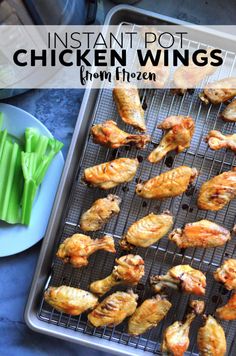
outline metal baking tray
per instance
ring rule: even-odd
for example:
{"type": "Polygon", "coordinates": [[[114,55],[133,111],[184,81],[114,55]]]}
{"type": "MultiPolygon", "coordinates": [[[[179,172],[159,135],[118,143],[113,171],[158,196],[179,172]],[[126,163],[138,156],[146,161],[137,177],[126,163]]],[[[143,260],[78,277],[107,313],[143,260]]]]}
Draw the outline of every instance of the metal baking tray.
{"type": "MultiPolygon", "coordinates": [[[[126,355],[160,354],[160,343],[163,330],[175,320],[182,320],[190,297],[174,291],[169,294],[173,307],[164,321],[157,327],[139,337],[129,336],[126,332],[126,322],[114,328],[94,328],[87,324],[86,314],[76,317],[60,313],[45,303],[43,299],[43,291],[50,285],[57,286],[63,284],[80,287],[86,290],[91,281],[104,277],[110,273],[114,265],[115,255],[100,251],[90,257],[89,264],[86,268],[74,269],[55,258],[55,252],[60,242],[80,229],[78,224],[81,213],[88,209],[92,202],[99,197],[106,196],[107,192],[89,188],[80,182],[84,168],[119,157],[138,157],[141,165],[134,181],[111,190],[122,198],[121,212],[108,223],[102,232],[96,233],[92,236],[100,236],[106,233],[114,236],[117,248],[116,258],[122,253],[118,246],[118,241],[131,223],[152,211],[159,212],[168,209],[175,215],[175,227],[181,227],[184,223],[206,218],[216,221],[231,230],[235,222],[236,201],[232,201],[226,208],[218,212],[209,212],[199,211],[196,206],[196,197],[200,185],[211,177],[235,166],[235,154],[224,150],[212,152],[208,148],[203,138],[210,129],[219,129],[226,133],[233,133],[234,125],[215,118],[221,110],[221,106],[203,106],[198,98],[197,89],[193,94],[187,93],[181,97],[173,94],[168,90],[141,90],[141,96],[147,122],[148,131],[152,136],[152,140],[147,149],[139,151],[125,147],[117,150],[106,149],[93,144],[89,135],[89,129],[94,122],[101,122],[110,118],[118,121],[120,126],[133,132],[119,120],[110,89],[86,91],[79,115],[47,231],[43,243],[25,312],[26,323],[33,330],[109,352],[126,355]],[[183,164],[196,167],[200,173],[195,185],[180,197],[161,201],[146,201],[135,195],[135,186],[138,179],[145,180],[169,169],[183,164]],[[152,165],[145,159],[155,143],[160,141],[161,131],[156,129],[156,124],[170,114],[191,115],[196,121],[196,131],[190,149],[178,155],[170,155],[159,164],[152,165]]],[[[213,313],[218,305],[227,301],[230,295],[212,279],[212,273],[222,262],[226,258],[236,256],[235,237],[222,248],[212,249],[189,249],[181,251],[165,237],[156,245],[146,249],[138,248],[134,250],[145,259],[145,275],[140,284],[135,289],[139,295],[139,303],[151,294],[148,281],[150,275],[165,272],[173,265],[186,263],[205,272],[207,277],[206,313],[213,313]]],[[[107,15],[106,24],[118,25],[124,23],[139,24],[183,24],[183,22],[128,6],[117,6],[107,15]]],[[[236,345],[236,322],[222,322],[227,337],[228,355],[233,356],[236,345]]],[[[202,321],[198,318],[193,324],[190,334],[191,341],[188,354],[197,355],[196,340],[196,332],[202,321]]],[[[235,55],[225,50],[224,55],[235,55]]]]}

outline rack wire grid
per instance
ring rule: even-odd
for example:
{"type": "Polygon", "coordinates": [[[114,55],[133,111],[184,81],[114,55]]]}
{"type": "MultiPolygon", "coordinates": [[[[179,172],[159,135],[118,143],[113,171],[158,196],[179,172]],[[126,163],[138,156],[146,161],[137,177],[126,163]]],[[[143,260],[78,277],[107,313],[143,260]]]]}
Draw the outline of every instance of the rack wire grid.
{"type": "MultiPolygon", "coordinates": [[[[81,214],[87,210],[96,199],[107,196],[108,192],[86,186],[81,180],[84,169],[91,166],[121,157],[137,157],[140,163],[139,169],[135,179],[130,183],[121,185],[109,191],[122,199],[120,214],[112,218],[100,232],[93,233],[91,237],[98,237],[108,234],[114,237],[116,244],[117,251],[116,255],[101,251],[97,252],[90,257],[88,266],[78,269],[62,263],[59,259],[55,258],[45,288],[52,286],[67,285],[87,289],[91,282],[104,277],[111,273],[115,259],[125,253],[119,249],[119,240],[124,234],[132,223],[151,212],[158,213],[169,209],[175,218],[175,227],[181,227],[185,224],[205,218],[216,222],[231,230],[235,222],[236,201],[232,201],[223,209],[217,212],[198,210],[196,203],[196,198],[201,184],[219,173],[230,170],[235,164],[235,155],[228,150],[211,151],[203,139],[210,130],[215,129],[227,134],[234,133],[234,124],[225,122],[218,117],[223,105],[210,105],[206,106],[198,99],[199,89],[193,93],[187,92],[182,96],[174,95],[169,89],[149,90],[140,90],[141,101],[144,109],[148,132],[151,136],[151,141],[145,150],[138,150],[133,147],[123,147],[115,150],[104,148],[94,144],[89,136],[81,159],[78,163],[78,169],[68,202],[64,220],[61,224],[58,245],[66,238],[80,231],[79,222],[81,214]],[[193,185],[181,196],[160,201],[142,199],[134,193],[137,182],[143,181],[180,165],[185,165],[196,168],[200,173],[193,185]],[[180,154],[171,153],[158,164],[150,164],[146,158],[150,152],[160,140],[163,133],[155,127],[168,115],[186,115],[194,118],[196,127],[194,136],[189,149],[180,154]]],[[[136,248],[131,252],[140,254],[145,259],[145,275],[135,289],[139,296],[139,305],[145,299],[152,295],[149,285],[149,279],[151,275],[162,274],[174,265],[181,264],[188,264],[204,272],[207,278],[207,286],[206,295],[202,298],[206,303],[206,314],[213,314],[218,305],[226,303],[231,294],[213,279],[213,271],[227,258],[236,257],[235,236],[225,246],[212,249],[189,248],[183,251],[179,249],[165,236],[158,243],[147,248],[136,248]]],[[[42,292],[42,298],[38,313],[38,318],[44,321],[110,341],[157,354],[161,354],[160,347],[163,330],[175,321],[183,319],[190,297],[176,291],[168,291],[169,299],[173,305],[166,318],[158,326],[138,337],[128,335],[126,331],[127,325],[126,321],[116,327],[95,328],[88,324],[86,313],[76,317],[58,312],[44,301],[42,292]]],[[[133,129],[122,122],[118,115],[112,96],[112,89],[103,89],[99,92],[91,125],[110,119],[115,120],[122,129],[132,133],[133,129]]],[[[227,336],[227,354],[233,356],[236,345],[236,321],[221,322],[227,336]]],[[[187,354],[192,355],[197,355],[196,337],[197,331],[201,324],[201,317],[194,321],[190,331],[190,345],[187,354]]],[[[223,51],[225,64],[229,59],[232,64],[226,75],[230,76],[235,68],[235,54],[227,51],[223,51]]],[[[199,48],[200,44],[195,42],[189,42],[188,47],[199,48]]],[[[214,80],[220,77],[221,69],[216,73],[214,80]]],[[[126,288],[119,287],[112,290],[125,290],[126,288]]]]}

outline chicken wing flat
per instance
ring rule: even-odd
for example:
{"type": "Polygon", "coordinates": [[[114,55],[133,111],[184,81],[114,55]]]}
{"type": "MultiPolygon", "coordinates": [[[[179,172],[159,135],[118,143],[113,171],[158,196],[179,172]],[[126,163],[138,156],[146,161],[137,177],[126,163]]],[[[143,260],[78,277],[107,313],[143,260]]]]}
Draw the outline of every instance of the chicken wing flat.
{"type": "Polygon", "coordinates": [[[73,266],[77,268],[88,265],[88,257],[95,252],[99,250],[103,250],[108,252],[115,253],[116,252],[113,238],[110,236],[105,236],[101,238],[97,239],[92,239],[88,236],[81,234],[75,234],[70,237],[65,239],[60,245],[56,255],[58,258],[62,259],[64,263],[69,263],[73,265],[73,266]]]}
{"type": "Polygon", "coordinates": [[[128,322],[128,333],[135,336],[140,335],[144,333],[150,329],[157,326],[162,319],[166,316],[172,305],[164,296],[157,295],[152,298],[147,299],[136,309],[134,313],[131,317],[128,322]]]}
{"type": "Polygon", "coordinates": [[[153,288],[156,293],[160,292],[164,287],[169,287],[182,290],[183,292],[190,293],[198,295],[204,295],[206,286],[206,278],[204,274],[199,270],[197,270],[188,265],[178,265],[173,267],[164,275],[158,275],[150,277],[150,282],[153,288]]]}
{"type": "Polygon", "coordinates": [[[120,243],[121,248],[125,250],[131,250],[134,246],[143,247],[147,247],[153,244],[166,235],[173,225],[173,217],[169,211],[165,211],[159,215],[152,213],[142,218],[131,225],[126,233],[120,243]]]}
{"type": "Polygon", "coordinates": [[[217,308],[216,312],[216,316],[220,319],[225,320],[236,320],[236,293],[234,293],[230,298],[228,302],[224,306],[217,308]]]}
{"type": "Polygon", "coordinates": [[[85,169],[84,174],[84,181],[90,185],[94,187],[98,187],[104,190],[113,188],[120,184],[131,181],[134,177],[138,168],[139,164],[138,159],[122,158],[117,159],[104,163],[85,169]]]}
{"type": "Polygon", "coordinates": [[[225,78],[216,82],[208,84],[204,90],[199,96],[202,101],[206,104],[212,103],[213,104],[219,104],[227,101],[235,96],[236,96],[236,77],[231,77],[229,78],[225,78]]]}
{"type": "Polygon", "coordinates": [[[224,135],[220,132],[216,130],[211,130],[206,138],[206,141],[209,145],[212,150],[219,150],[223,148],[226,148],[236,152],[236,134],[228,135],[224,135]]]}
{"type": "Polygon", "coordinates": [[[115,149],[129,144],[133,144],[135,146],[139,149],[145,148],[146,144],[150,141],[150,135],[142,135],[130,134],[120,129],[114,121],[109,120],[100,124],[94,125],[91,129],[91,133],[93,138],[93,142],[100,145],[115,149]]]}
{"type": "Polygon", "coordinates": [[[192,183],[196,177],[198,173],[196,168],[192,168],[185,166],[180,166],[178,167],[163,173],[143,183],[137,184],[136,189],[136,194],[144,198],[151,199],[162,199],[166,198],[173,197],[180,195],[186,191],[190,183],[192,183]]]}
{"type": "Polygon", "coordinates": [[[236,122],[236,99],[226,106],[226,107],[221,114],[221,118],[223,118],[223,120],[231,122],[236,122]]]}
{"type": "Polygon", "coordinates": [[[184,152],[184,149],[189,147],[191,142],[192,137],[194,133],[194,129],[195,127],[193,119],[191,117],[183,116],[169,116],[157,127],[163,130],[167,130],[159,145],[152,151],[148,157],[149,162],[156,163],[166,156],[167,153],[174,150],[178,153],[184,152]]]}
{"type": "Polygon", "coordinates": [[[225,260],[221,266],[214,272],[214,276],[215,280],[219,282],[224,284],[224,287],[228,290],[236,290],[236,259],[227,259],[229,260],[225,260]]]}
{"type": "Polygon", "coordinates": [[[175,242],[178,247],[182,249],[183,248],[195,247],[208,248],[221,246],[225,244],[231,238],[231,234],[228,230],[221,226],[208,220],[199,220],[201,221],[186,224],[183,229],[179,228],[172,231],[169,236],[169,240],[175,242]]]}
{"type": "Polygon", "coordinates": [[[214,177],[208,181],[201,186],[197,202],[197,204],[200,209],[207,210],[217,211],[221,209],[233,199],[236,197],[236,166],[231,170],[233,171],[228,171],[214,177]]]}
{"type": "Polygon", "coordinates": [[[119,83],[113,90],[113,94],[114,98],[117,108],[119,114],[122,120],[126,123],[141,131],[146,131],[146,126],[144,118],[144,111],[141,104],[139,94],[137,88],[126,83],[119,83]]]}
{"type": "Polygon", "coordinates": [[[92,312],[88,314],[88,319],[90,323],[96,327],[107,326],[112,327],[118,325],[127,317],[132,315],[135,311],[137,304],[138,295],[133,293],[133,290],[127,292],[123,292],[119,291],[110,295],[103,300],[92,312]]]}
{"type": "Polygon", "coordinates": [[[80,228],[84,231],[97,231],[101,229],[109,220],[112,216],[117,214],[121,211],[119,206],[121,202],[121,200],[118,196],[110,194],[107,197],[96,200],[92,205],[90,209],[83,213],[80,220],[80,228]]]}
{"type": "Polygon", "coordinates": [[[219,325],[219,323],[210,315],[206,318],[205,325],[199,329],[197,337],[197,342],[200,356],[224,356],[226,353],[227,347],[225,335],[223,328],[219,325]]]}
{"type": "Polygon", "coordinates": [[[62,285],[58,287],[50,287],[45,291],[44,296],[45,301],[58,311],[72,315],[79,315],[84,312],[91,309],[95,308],[98,304],[98,298],[91,293],[87,291],[80,289],[62,285]]]}
{"type": "Polygon", "coordinates": [[[90,291],[100,296],[104,294],[110,290],[114,286],[122,284],[132,286],[137,285],[140,280],[144,274],[144,260],[138,255],[134,255],[130,254],[121,257],[115,260],[117,265],[114,268],[112,272],[109,276],[104,279],[96,281],[90,284],[90,291]]]}
{"type": "Polygon", "coordinates": [[[190,327],[193,321],[198,315],[202,314],[205,306],[203,301],[194,300],[189,303],[190,310],[187,314],[183,322],[179,321],[175,322],[167,328],[164,332],[162,346],[162,350],[163,354],[166,354],[176,356],[183,356],[187,350],[189,346],[190,341],[189,336],[190,327]]]}

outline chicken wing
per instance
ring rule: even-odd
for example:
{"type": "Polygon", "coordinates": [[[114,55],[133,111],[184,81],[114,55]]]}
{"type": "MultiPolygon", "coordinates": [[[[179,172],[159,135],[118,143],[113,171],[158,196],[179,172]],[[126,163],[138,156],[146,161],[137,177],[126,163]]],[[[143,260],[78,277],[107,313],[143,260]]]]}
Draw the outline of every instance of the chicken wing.
{"type": "Polygon", "coordinates": [[[56,255],[58,258],[62,259],[64,263],[70,263],[77,268],[88,265],[88,257],[95,252],[99,250],[103,250],[108,252],[115,253],[116,252],[113,238],[110,236],[105,236],[101,238],[97,239],[92,239],[88,236],[81,234],[75,234],[70,237],[65,239],[60,245],[56,255]]]}
{"type": "Polygon", "coordinates": [[[202,314],[205,306],[203,301],[194,300],[189,303],[190,310],[187,314],[183,322],[179,321],[175,322],[167,328],[164,332],[162,346],[161,346],[163,354],[168,354],[175,356],[183,356],[187,350],[190,342],[189,337],[190,326],[193,321],[198,315],[202,314]]]}
{"type": "Polygon", "coordinates": [[[91,130],[91,133],[93,137],[93,142],[100,145],[115,149],[129,144],[133,144],[139,149],[145,148],[146,144],[150,141],[150,135],[142,135],[130,134],[120,129],[114,121],[109,120],[100,124],[94,125],[91,130]]]}
{"type": "Polygon", "coordinates": [[[197,337],[197,342],[200,356],[224,356],[226,353],[227,347],[225,335],[223,328],[219,325],[219,323],[210,315],[206,318],[205,325],[199,329],[197,337]]]}
{"type": "Polygon", "coordinates": [[[230,241],[231,236],[229,231],[223,227],[215,223],[208,220],[199,220],[201,221],[186,224],[183,229],[179,228],[172,231],[169,236],[169,240],[174,241],[179,248],[200,247],[205,248],[216,247],[224,245],[229,239],[230,241]]]}
{"type": "Polygon", "coordinates": [[[195,127],[193,119],[191,117],[183,116],[169,116],[157,127],[163,130],[167,130],[167,132],[162,139],[159,145],[152,151],[148,157],[149,162],[153,163],[157,163],[164,157],[165,157],[168,152],[175,150],[179,153],[183,152],[186,147],[187,149],[190,145],[192,137],[194,133],[194,129],[195,127]]]}
{"type": "Polygon", "coordinates": [[[223,120],[231,122],[236,122],[236,100],[233,101],[229,104],[228,104],[221,114],[221,116],[223,119],[223,120]]]}
{"type": "Polygon", "coordinates": [[[44,296],[45,301],[58,311],[72,315],[79,315],[85,311],[95,308],[98,304],[98,298],[91,293],[87,291],[80,289],[62,285],[58,287],[50,287],[45,291],[44,296]]]}
{"type": "Polygon", "coordinates": [[[235,152],[236,152],[236,134],[228,135],[224,135],[220,132],[215,130],[211,130],[206,138],[206,141],[209,145],[212,150],[219,150],[223,148],[227,148],[235,152]]]}
{"type": "Polygon", "coordinates": [[[113,90],[113,94],[114,98],[117,108],[119,114],[122,120],[126,123],[141,131],[146,131],[146,126],[144,118],[144,111],[141,104],[139,96],[138,89],[137,88],[126,83],[119,83],[113,90]]]}
{"type": "Polygon", "coordinates": [[[214,277],[216,281],[224,284],[224,287],[228,290],[236,290],[236,259],[227,259],[229,260],[225,260],[221,266],[214,272],[214,277]]]}
{"type": "Polygon", "coordinates": [[[134,177],[138,168],[139,164],[138,159],[123,158],[119,158],[112,161],[104,163],[85,169],[84,174],[84,181],[90,185],[94,187],[98,187],[105,190],[110,189],[120,184],[131,181],[134,177]]]}
{"type": "Polygon", "coordinates": [[[92,312],[88,314],[88,319],[90,323],[96,327],[107,326],[112,327],[118,325],[127,317],[132,315],[136,311],[138,295],[134,294],[132,290],[128,291],[129,292],[124,292],[118,291],[110,295],[103,300],[92,312]]]}
{"type": "Polygon", "coordinates": [[[167,314],[172,305],[164,296],[157,295],[152,298],[147,299],[139,306],[131,317],[128,322],[128,333],[132,335],[139,335],[144,333],[150,329],[157,326],[159,323],[167,314]]]}
{"type": "Polygon", "coordinates": [[[80,228],[84,231],[97,231],[101,229],[109,220],[113,215],[117,214],[121,211],[120,210],[119,206],[121,202],[121,200],[118,196],[110,194],[107,197],[96,200],[92,205],[90,209],[83,213],[80,220],[80,228]]]}
{"type": "Polygon", "coordinates": [[[147,247],[153,244],[163,237],[170,230],[173,225],[173,217],[169,211],[165,211],[161,214],[155,215],[157,214],[152,213],[142,218],[131,225],[126,233],[120,242],[121,248],[125,250],[131,250],[134,246],[143,247],[147,247]]]}
{"type": "Polygon", "coordinates": [[[229,78],[225,78],[216,82],[208,84],[204,90],[199,96],[202,101],[206,104],[212,103],[213,104],[219,104],[227,101],[235,96],[236,96],[236,77],[231,77],[229,78]]]}
{"type": "Polygon", "coordinates": [[[225,320],[236,320],[236,293],[234,293],[230,298],[228,302],[224,306],[217,308],[216,312],[216,316],[220,319],[225,320]]]}
{"type": "Polygon", "coordinates": [[[206,278],[204,274],[199,270],[197,270],[188,265],[178,265],[173,267],[164,275],[158,275],[150,277],[150,282],[153,288],[156,293],[160,292],[164,287],[169,287],[182,290],[183,292],[190,293],[198,295],[204,295],[206,286],[206,278]]]}
{"type": "Polygon", "coordinates": [[[143,183],[137,184],[136,189],[136,194],[144,198],[151,199],[161,199],[178,196],[186,191],[190,183],[192,183],[196,177],[198,173],[196,168],[192,168],[185,166],[180,166],[178,167],[163,173],[143,183]]]}
{"type": "Polygon", "coordinates": [[[100,296],[104,294],[110,290],[114,286],[122,284],[132,286],[137,285],[140,280],[144,274],[144,260],[138,255],[134,255],[130,254],[121,257],[115,260],[117,265],[113,269],[112,273],[104,279],[96,281],[90,284],[90,291],[100,296]]]}
{"type": "Polygon", "coordinates": [[[233,199],[236,197],[236,166],[231,170],[233,171],[228,171],[214,177],[205,183],[201,186],[197,202],[199,208],[204,210],[208,210],[217,211],[221,209],[233,199]]]}

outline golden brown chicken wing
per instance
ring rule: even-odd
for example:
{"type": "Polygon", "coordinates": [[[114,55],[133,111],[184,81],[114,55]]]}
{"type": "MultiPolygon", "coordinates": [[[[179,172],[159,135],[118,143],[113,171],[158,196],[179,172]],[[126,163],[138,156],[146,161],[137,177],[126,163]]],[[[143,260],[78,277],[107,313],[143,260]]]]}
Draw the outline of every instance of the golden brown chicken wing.
{"type": "Polygon", "coordinates": [[[142,135],[130,134],[120,129],[114,121],[109,120],[100,124],[94,125],[91,130],[91,133],[93,137],[93,142],[107,147],[115,149],[126,145],[131,144],[135,145],[138,149],[143,149],[150,140],[150,135],[142,135]]]}
{"type": "Polygon", "coordinates": [[[197,342],[200,356],[224,356],[226,353],[227,346],[226,341],[225,334],[223,329],[212,316],[209,315],[206,319],[205,324],[204,326],[199,329],[197,337],[197,342]]]}
{"type": "Polygon", "coordinates": [[[139,164],[138,159],[123,158],[119,158],[112,161],[104,163],[85,169],[84,174],[84,181],[90,185],[94,187],[98,187],[105,190],[110,189],[120,184],[131,181],[134,177],[138,168],[139,164]]]}
{"type": "Polygon", "coordinates": [[[236,320],[236,293],[234,293],[230,298],[228,302],[224,306],[217,308],[216,312],[216,316],[220,319],[225,320],[236,320]]]}
{"type": "Polygon", "coordinates": [[[183,292],[190,293],[198,295],[204,295],[206,286],[206,278],[204,274],[199,270],[197,270],[188,265],[178,265],[173,267],[164,275],[158,275],[150,277],[150,282],[152,286],[154,291],[158,293],[165,287],[169,287],[182,290],[183,292]]]}
{"type": "Polygon", "coordinates": [[[141,104],[139,96],[138,89],[135,87],[127,83],[119,83],[113,90],[113,94],[116,104],[118,112],[122,120],[126,123],[141,131],[146,131],[146,126],[144,118],[144,111],[141,104]]]}
{"type": "Polygon", "coordinates": [[[189,303],[190,310],[187,314],[183,322],[179,321],[175,322],[167,328],[164,332],[162,346],[162,350],[163,354],[166,354],[176,356],[183,356],[187,350],[190,342],[189,337],[189,333],[191,324],[196,317],[198,315],[202,314],[205,306],[203,301],[194,300],[189,303]]]}
{"type": "Polygon", "coordinates": [[[91,293],[87,291],[80,289],[62,285],[58,287],[50,287],[45,291],[44,296],[45,301],[58,311],[73,315],[79,315],[85,311],[95,308],[98,304],[98,298],[91,293]]]}
{"type": "Polygon", "coordinates": [[[169,116],[157,127],[163,130],[167,130],[159,145],[152,151],[148,157],[149,162],[153,163],[157,163],[164,157],[165,157],[168,152],[175,150],[180,153],[190,146],[191,140],[194,133],[194,129],[195,127],[193,119],[191,117],[183,116],[169,116]]]}
{"type": "Polygon", "coordinates": [[[228,290],[236,290],[236,259],[227,259],[229,260],[225,260],[221,266],[214,272],[214,277],[216,281],[224,284],[224,287],[228,290]]]}
{"type": "Polygon", "coordinates": [[[134,294],[132,290],[126,292],[118,291],[110,295],[103,300],[92,312],[88,314],[88,319],[90,323],[96,327],[107,326],[113,327],[119,324],[127,317],[132,315],[137,307],[137,303],[138,295],[134,294]]]}
{"type": "Polygon", "coordinates": [[[120,245],[122,249],[129,250],[135,246],[142,247],[147,247],[153,244],[163,237],[170,230],[173,225],[173,217],[168,210],[160,214],[156,214],[152,213],[142,218],[131,225],[121,241],[120,240],[120,245]]]}
{"type": "Polygon", "coordinates": [[[219,150],[223,148],[227,148],[235,152],[236,152],[236,134],[228,135],[224,135],[220,132],[215,130],[211,130],[206,138],[206,141],[209,145],[212,150],[219,150]]]}
{"type": "Polygon", "coordinates": [[[117,214],[121,211],[120,210],[119,206],[121,202],[121,200],[118,196],[110,194],[107,197],[98,199],[92,204],[91,208],[82,214],[80,221],[80,228],[84,231],[97,231],[101,229],[109,220],[113,215],[117,214]]]}
{"type": "Polygon", "coordinates": [[[214,177],[205,183],[201,186],[199,194],[197,203],[199,208],[204,210],[208,210],[217,211],[221,209],[233,199],[236,197],[236,166],[231,170],[233,171],[228,171],[214,177]]]}
{"type": "Polygon", "coordinates": [[[236,77],[232,77],[228,78],[225,78],[221,80],[217,81],[213,83],[209,83],[204,90],[199,96],[202,101],[206,104],[212,103],[213,104],[219,104],[229,100],[236,96],[236,77]]]}
{"type": "Polygon", "coordinates": [[[229,104],[228,104],[221,114],[221,118],[223,118],[223,120],[231,122],[235,122],[236,120],[236,100],[233,101],[229,104]]]}
{"type": "Polygon", "coordinates": [[[172,231],[169,236],[170,240],[176,243],[179,248],[199,247],[206,248],[215,247],[224,245],[231,237],[230,232],[226,229],[219,225],[208,220],[199,220],[201,221],[186,224],[183,229],[179,228],[172,231]]]}
{"type": "Polygon", "coordinates": [[[90,291],[100,296],[104,294],[110,290],[114,286],[121,284],[133,286],[138,284],[138,283],[144,274],[144,260],[138,255],[134,255],[130,254],[121,257],[115,260],[117,265],[114,268],[111,274],[107,277],[101,280],[96,281],[90,284],[90,291]]]}
{"type": "Polygon", "coordinates": [[[196,168],[192,168],[185,166],[179,166],[179,167],[172,169],[146,181],[147,182],[137,184],[136,189],[136,194],[144,198],[151,199],[161,199],[178,196],[186,191],[190,183],[192,183],[196,177],[198,173],[196,168]]]}
{"type": "Polygon", "coordinates": [[[70,263],[77,268],[88,265],[88,257],[95,252],[99,250],[102,250],[114,253],[116,252],[113,238],[110,236],[105,236],[101,238],[97,239],[92,239],[88,236],[81,234],[75,234],[70,237],[65,239],[60,245],[56,255],[58,258],[62,259],[64,263],[70,263]]]}
{"type": "Polygon", "coordinates": [[[157,326],[159,323],[167,314],[172,305],[165,297],[160,295],[157,295],[152,298],[147,299],[139,306],[131,317],[128,322],[128,333],[136,336],[144,333],[150,329],[157,326]]]}

